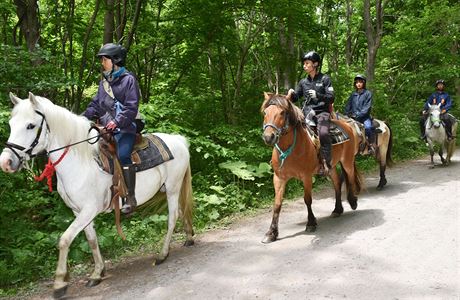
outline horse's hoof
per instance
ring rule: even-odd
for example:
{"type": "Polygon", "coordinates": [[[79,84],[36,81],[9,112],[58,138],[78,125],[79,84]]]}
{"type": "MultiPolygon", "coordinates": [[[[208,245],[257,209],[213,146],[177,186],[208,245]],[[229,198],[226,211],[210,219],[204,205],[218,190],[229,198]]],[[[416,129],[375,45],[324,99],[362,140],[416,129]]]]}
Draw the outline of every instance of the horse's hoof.
{"type": "Polygon", "coordinates": [[[357,200],[356,198],[354,199],[349,201],[350,207],[353,209],[351,210],[356,210],[358,206],[357,200]]]}
{"type": "Polygon", "coordinates": [[[434,169],[436,167],[433,165],[431,165],[430,164],[429,169],[434,169]]]}
{"type": "Polygon", "coordinates": [[[153,266],[162,264],[167,258],[169,256],[169,252],[165,257],[161,258],[155,258],[152,264],[153,266]]]}
{"type": "Polygon", "coordinates": [[[316,230],[316,225],[307,225],[305,231],[308,232],[315,232],[316,230]]]}
{"type": "Polygon", "coordinates": [[[194,240],[187,240],[184,242],[184,246],[189,247],[194,245],[194,240]]]}
{"type": "Polygon", "coordinates": [[[264,239],[261,242],[265,244],[271,243],[275,241],[276,241],[276,237],[272,234],[268,235],[265,235],[264,239]]]}
{"type": "Polygon", "coordinates": [[[334,211],[331,213],[331,217],[333,218],[337,218],[341,216],[341,213],[335,212],[334,211]]]}
{"type": "Polygon", "coordinates": [[[56,289],[53,291],[53,298],[55,299],[59,299],[63,298],[66,294],[68,286],[67,284],[66,286],[56,289]]]}
{"type": "Polygon", "coordinates": [[[102,279],[100,278],[98,279],[89,279],[86,284],[85,286],[89,288],[92,287],[96,286],[102,282],[102,279]]]}

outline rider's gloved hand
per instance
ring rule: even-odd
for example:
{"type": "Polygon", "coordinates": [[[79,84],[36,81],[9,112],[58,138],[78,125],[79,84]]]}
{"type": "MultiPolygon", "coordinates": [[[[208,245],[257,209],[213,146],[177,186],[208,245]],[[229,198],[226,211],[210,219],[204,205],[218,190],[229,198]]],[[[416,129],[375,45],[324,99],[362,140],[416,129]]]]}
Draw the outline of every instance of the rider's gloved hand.
{"type": "Polygon", "coordinates": [[[317,94],[315,90],[311,89],[307,91],[307,92],[311,99],[317,99],[317,94]]]}
{"type": "Polygon", "coordinates": [[[110,121],[105,127],[106,129],[110,131],[114,131],[117,127],[117,126],[116,122],[112,121],[110,121]]]}

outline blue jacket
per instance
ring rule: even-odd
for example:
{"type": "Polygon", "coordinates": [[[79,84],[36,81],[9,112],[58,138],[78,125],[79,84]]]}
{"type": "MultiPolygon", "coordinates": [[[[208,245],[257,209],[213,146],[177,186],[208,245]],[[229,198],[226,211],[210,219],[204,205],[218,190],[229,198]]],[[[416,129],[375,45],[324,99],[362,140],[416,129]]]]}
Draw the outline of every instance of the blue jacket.
{"type": "Polygon", "coordinates": [[[103,126],[107,125],[113,119],[122,133],[136,133],[136,128],[134,121],[137,115],[140,98],[140,93],[137,80],[135,78],[130,72],[125,72],[109,83],[115,98],[121,105],[121,111],[117,112],[114,99],[105,91],[103,84],[104,80],[100,81],[97,93],[91,101],[83,115],[89,119],[94,119],[99,118],[100,122],[103,126]]]}
{"type": "Polygon", "coordinates": [[[351,113],[356,115],[357,120],[362,121],[366,120],[366,119],[370,118],[371,109],[372,103],[372,94],[369,90],[365,89],[360,93],[358,91],[354,91],[350,96],[345,106],[345,114],[351,113]]]}
{"type": "Polygon", "coordinates": [[[437,91],[436,91],[428,97],[427,101],[425,102],[424,109],[427,110],[429,109],[428,104],[432,105],[436,105],[440,103],[441,103],[441,110],[445,110],[447,111],[451,108],[452,104],[452,101],[450,97],[447,92],[441,91],[443,92],[437,91]]]}
{"type": "Polygon", "coordinates": [[[321,73],[317,73],[313,79],[308,76],[305,78],[301,79],[293,94],[293,102],[295,102],[302,97],[306,98],[304,102],[305,108],[310,107],[314,110],[316,114],[323,112],[330,112],[330,107],[334,100],[334,90],[332,86],[331,81],[329,76],[321,73]],[[310,99],[307,91],[311,89],[315,90],[317,95],[317,99],[310,99]]]}

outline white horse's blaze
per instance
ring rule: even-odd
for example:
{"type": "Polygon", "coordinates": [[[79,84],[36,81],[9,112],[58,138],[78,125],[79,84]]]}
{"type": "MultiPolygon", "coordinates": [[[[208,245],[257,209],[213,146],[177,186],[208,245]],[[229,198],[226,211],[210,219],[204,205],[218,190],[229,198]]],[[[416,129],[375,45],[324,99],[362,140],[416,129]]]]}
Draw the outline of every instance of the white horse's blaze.
{"type": "MultiPolygon", "coordinates": [[[[100,280],[104,265],[98,246],[96,232],[93,225],[93,220],[99,213],[109,210],[110,202],[110,187],[112,183],[112,176],[103,172],[99,167],[94,158],[98,151],[97,146],[85,142],[71,147],[69,152],[56,168],[57,186],[58,192],[66,204],[75,213],[75,219],[63,234],[59,242],[59,259],[57,267],[54,288],[59,295],[65,294],[67,267],[67,258],[69,247],[78,233],[84,230],[92,251],[95,264],[95,269],[89,279],[94,280],[100,280]]],[[[28,160],[29,156],[26,152],[38,137],[38,141],[30,153],[35,154],[41,151],[50,151],[88,138],[90,123],[86,118],[75,115],[66,109],[53,104],[49,99],[36,96],[30,93],[28,99],[22,100],[10,94],[11,101],[15,104],[10,121],[11,132],[8,143],[20,146],[14,150],[17,155],[10,149],[5,148],[0,156],[0,166],[4,172],[14,172],[20,170],[22,160],[28,160]],[[42,132],[37,130],[44,117],[42,132]]],[[[184,218],[185,229],[187,234],[187,242],[192,243],[192,215],[193,197],[192,193],[188,145],[186,139],[180,135],[157,134],[166,144],[172,152],[174,159],[148,170],[137,173],[136,195],[137,203],[141,205],[152,198],[163,185],[166,190],[169,211],[168,220],[168,230],[159,259],[164,259],[168,256],[171,237],[180,211],[184,218]]],[[[55,161],[61,156],[63,149],[50,154],[51,161],[55,161]]]]}

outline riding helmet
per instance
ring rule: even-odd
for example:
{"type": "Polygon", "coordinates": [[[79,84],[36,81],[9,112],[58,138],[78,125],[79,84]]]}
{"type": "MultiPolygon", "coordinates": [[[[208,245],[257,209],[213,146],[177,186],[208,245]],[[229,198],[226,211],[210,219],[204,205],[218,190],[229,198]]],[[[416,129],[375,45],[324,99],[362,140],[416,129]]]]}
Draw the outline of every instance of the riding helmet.
{"type": "Polygon", "coordinates": [[[441,83],[445,86],[445,81],[442,79],[440,79],[436,81],[435,86],[436,88],[438,84],[441,83]]]}
{"type": "Polygon", "coordinates": [[[111,58],[114,64],[118,66],[124,66],[127,52],[125,48],[122,46],[118,44],[111,43],[107,43],[101,47],[98,53],[97,52],[97,57],[101,57],[103,56],[111,58]]]}
{"type": "Polygon", "coordinates": [[[359,78],[359,80],[363,80],[364,84],[364,87],[366,87],[366,84],[367,80],[365,76],[361,74],[357,74],[354,78],[354,84],[356,84],[356,82],[359,78]]]}
{"type": "Polygon", "coordinates": [[[315,63],[315,62],[318,63],[318,66],[321,62],[321,58],[319,54],[317,52],[313,51],[310,51],[306,53],[302,56],[302,64],[305,60],[309,60],[315,63]]]}

